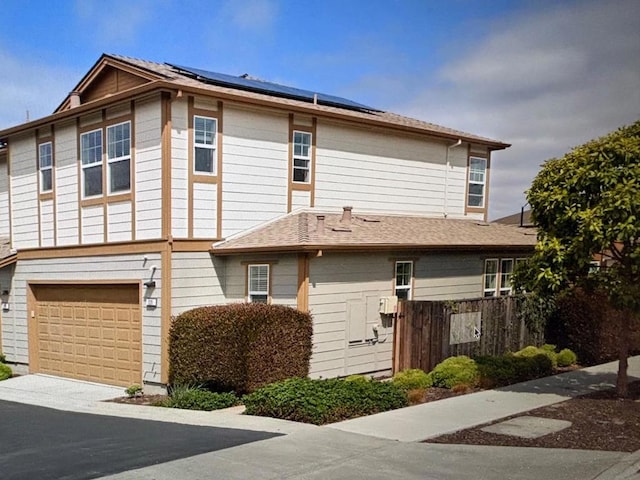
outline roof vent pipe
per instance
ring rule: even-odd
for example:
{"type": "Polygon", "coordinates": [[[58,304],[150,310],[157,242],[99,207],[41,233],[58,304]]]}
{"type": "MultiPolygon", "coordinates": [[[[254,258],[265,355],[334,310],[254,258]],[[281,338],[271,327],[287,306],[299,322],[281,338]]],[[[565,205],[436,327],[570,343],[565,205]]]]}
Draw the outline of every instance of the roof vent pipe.
{"type": "Polygon", "coordinates": [[[324,226],[325,216],[323,215],[317,215],[317,221],[316,234],[321,235],[324,233],[324,226]]]}
{"type": "Polygon", "coordinates": [[[341,220],[341,223],[349,224],[351,223],[352,215],[352,207],[350,206],[347,206],[343,207],[343,212],[341,220]]]}
{"type": "Polygon", "coordinates": [[[68,107],[73,108],[77,107],[81,105],[80,92],[76,91],[72,91],[71,93],[70,91],[69,102],[70,102],[68,107]]]}

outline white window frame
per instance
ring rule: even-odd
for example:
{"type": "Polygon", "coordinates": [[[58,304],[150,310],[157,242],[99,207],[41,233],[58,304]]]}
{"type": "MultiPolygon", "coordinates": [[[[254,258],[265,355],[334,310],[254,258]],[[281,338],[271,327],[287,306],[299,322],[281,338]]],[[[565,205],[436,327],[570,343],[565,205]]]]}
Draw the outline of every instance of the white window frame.
{"type": "Polygon", "coordinates": [[[502,258],[500,261],[500,268],[499,273],[500,277],[499,288],[499,295],[501,296],[510,295],[513,290],[511,282],[511,277],[512,277],[515,265],[515,262],[513,258],[502,258]],[[509,272],[505,272],[505,262],[510,263],[511,267],[509,272]],[[504,284],[508,284],[507,288],[504,284]]]}
{"type": "Polygon", "coordinates": [[[247,288],[248,296],[247,301],[250,303],[270,303],[270,264],[249,264],[247,267],[247,288]],[[256,273],[253,273],[258,269],[263,269],[266,268],[266,289],[263,290],[259,289],[253,289],[253,278],[256,273]],[[255,297],[266,297],[264,302],[256,300],[255,297]]]}
{"type": "Polygon", "coordinates": [[[500,267],[499,259],[495,258],[489,258],[485,260],[484,264],[483,279],[483,297],[496,297],[498,292],[499,272],[499,265],[500,267]],[[488,271],[487,267],[490,262],[495,262],[495,273],[487,273],[488,271]],[[489,287],[487,281],[490,276],[493,277],[493,287],[489,287]]]}
{"type": "Polygon", "coordinates": [[[487,164],[487,159],[479,156],[469,156],[468,188],[467,195],[467,207],[474,208],[485,208],[486,198],[486,186],[487,164]],[[482,162],[483,166],[482,170],[472,169],[472,163],[476,161],[482,162]],[[472,186],[476,186],[480,184],[483,194],[471,193],[472,186]],[[472,205],[470,201],[471,197],[481,199],[480,205],[472,205]]]}
{"type": "Polygon", "coordinates": [[[406,292],[406,300],[412,300],[412,293],[414,265],[414,261],[396,261],[395,264],[394,295],[401,297],[398,294],[399,291],[406,292]],[[400,265],[409,265],[409,274],[407,279],[406,277],[406,273],[399,274],[398,270],[400,265]],[[408,281],[408,283],[404,283],[404,281],[408,281]]]}
{"type": "Polygon", "coordinates": [[[104,147],[103,130],[102,128],[80,133],[80,150],[82,173],[82,198],[95,198],[103,195],[103,163],[104,147]],[[86,170],[95,168],[100,168],[100,192],[92,195],[86,195],[86,170]],[[99,148],[100,150],[99,159],[91,162],[85,160],[85,151],[92,151],[96,149],[96,145],[85,150],[83,143],[84,138],[97,133],[99,134],[100,142],[99,148]]]}
{"type": "Polygon", "coordinates": [[[193,170],[195,175],[206,175],[215,176],[217,173],[217,154],[216,156],[218,137],[217,132],[218,124],[216,118],[199,115],[193,115],[193,170]],[[198,137],[196,127],[197,119],[214,122],[212,131],[213,135],[213,139],[211,143],[206,143],[206,136],[207,130],[202,130],[205,134],[205,142],[198,142],[198,137]],[[197,155],[198,149],[203,149],[209,151],[212,158],[211,161],[211,171],[197,170],[197,155]]]}
{"type": "Polygon", "coordinates": [[[108,194],[116,194],[129,193],[131,190],[131,122],[127,121],[105,127],[106,129],[106,134],[107,176],[108,194]],[[123,162],[129,162],[128,178],[129,188],[114,190],[112,187],[112,167],[123,162]],[[128,150],[122,155],[116,155],[112,157],[111,146],[128,141],[128,150]],[[116,129],[124,125],[128,125],[128,138],[116,139],[111,138],[116,129]]]}
{"type": "Polygon", "coordinates": [[[311,132],[297,130],[293,130],[292,143],[292,182],[300,184],[311,184],[312,166],[312,158],[313,140],[311,132]],[[296,171],[306,172],[306,180],[302,181],[300,180],[296,180],[296,171]],[[303,142],[296,142],[296,135],[301,135],[308,138],[308,145],[303,142]],[[308,148],[306,156],[302,152],[296,153],[296,146],[300,146],[302,151],[306,147],[308,148]],[[306,166],[296,165],[296,161],[305,162],[306,166]]]}
{"type": "Polygon", "coordinates": [[[40,174],[40,193],[51,193],[53,190],[53,145],[51,141],[40,143],[38,147],[38,166],[40,174]],[[46,174],[49,176],[51,187],[47,189],[44,188],[46,174]],[[43,166],[43,160],[48,159],[48,164],[43,166]],[[48,152],[43,152],[43,148],[45,148],[48,147],[48,152]]]}

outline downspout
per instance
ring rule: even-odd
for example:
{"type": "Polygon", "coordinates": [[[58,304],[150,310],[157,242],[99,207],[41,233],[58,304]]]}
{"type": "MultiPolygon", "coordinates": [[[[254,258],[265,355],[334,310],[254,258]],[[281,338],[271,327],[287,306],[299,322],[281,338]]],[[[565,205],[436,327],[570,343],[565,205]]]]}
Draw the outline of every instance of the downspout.
{"type": "Polygon", "coordinates": [[[444,180],[444,211],[443,213],[445,219],[448,215],[448,174],[450,167],[449,154],[450,150],[459,146],[462,144],[462,140],[458,138],[457,142],[451,145],[447,146],[446,153],[445,177],[444,180]]]}

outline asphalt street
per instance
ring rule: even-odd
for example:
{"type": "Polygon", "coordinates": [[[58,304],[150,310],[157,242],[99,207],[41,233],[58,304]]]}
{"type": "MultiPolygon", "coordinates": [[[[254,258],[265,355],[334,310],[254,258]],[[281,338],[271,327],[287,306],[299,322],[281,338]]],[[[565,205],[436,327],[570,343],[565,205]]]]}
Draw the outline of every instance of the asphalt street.
{"type": "Polygon", "coordinates": [[[196,426],[62,411],[41,407],[4,401],[0,401],[0,410],[3,414],[0,424],[0,477],[4,480],[30,480],[35,479],[78,480],[91,479],[223,449],[278,436],[273,433],[213,427],[196,426]]]}

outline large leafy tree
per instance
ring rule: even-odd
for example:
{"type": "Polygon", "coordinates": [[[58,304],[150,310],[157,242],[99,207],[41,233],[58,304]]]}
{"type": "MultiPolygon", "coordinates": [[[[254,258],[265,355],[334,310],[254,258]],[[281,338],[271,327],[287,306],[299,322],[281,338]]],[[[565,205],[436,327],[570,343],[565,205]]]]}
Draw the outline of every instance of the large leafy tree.
{"type": "Polygon", "coordinates": [[[552,296],[566,289],[578,286],[596,287],[607,295],[612,306],[624,313],[619,332],[619,367],[616,392],[623,397],[627,395],[627,372],[629,349],[629,330],[632,322],[640,319],[640,121],[575,148],[561,158],[546,161],[526,195],[532,210],[532,218],[538,228],[538,244],[524,276],[519,278],[522,287],[541,295],[552,296]],[[591,264],[595,254],[602,254],[610,259],[608,268],[594,269],[591,264]]]}

